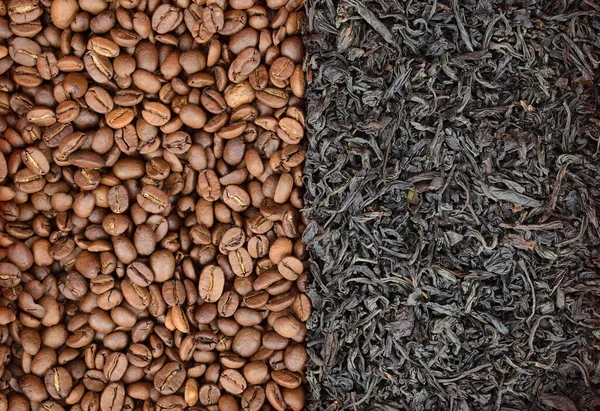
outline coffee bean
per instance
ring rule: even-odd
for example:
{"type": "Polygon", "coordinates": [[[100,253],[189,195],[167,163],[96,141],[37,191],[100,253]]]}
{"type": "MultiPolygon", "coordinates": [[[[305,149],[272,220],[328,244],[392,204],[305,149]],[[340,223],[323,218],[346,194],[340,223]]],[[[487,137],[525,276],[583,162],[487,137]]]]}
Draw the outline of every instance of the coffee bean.
{"type": "Polygon", "coordinates": [[[266,396],[264,388],[254,385],[245,390],[242,396],[241,404],[243,409],[251,411],[257,411],[261,410],[266,400],[266,396]]]}
{"type": "Polygon", "coordinates": [[[73,387],[73,381],[71,376],[65,368],[61,367],[56,367],[48,370],[44,376],[44,383],[47,391],[52,398],[57,399],[65,399],[71,391],[73,387]]]}
{"type": "Polygon", "coordinates": [[[202,170],[198,176],[197,191],[199,195],[206,200],[213,202],[219,199],[221,195],[221,187],[220,183],[216,174],[213,170],[202,170]]]}
{"type": "Polygon", "coordinates": [[[51,16],[53,24],[60,29],[65,29],[69,27],[75,18],[79,10],[79,6],[77,1],[73,0],[59,0],[52,3],[51,10],[51,16]]]}
{"type": "Polygon", "coordinates": [[[224,190],[222,195],[224,203],[228,206],[234,211],[239,212],[246,210],[250,204],[250,197],[248,193],[242,188],[238,186],[232,185],[228,185],[224,190]]]}
{"type": "Polygon", "coordinates": [[[186,370],[178,363],[173,362],[165,365],[156,374],[154,378],[154,386],[157,391],[164,395],[169,395],[175,393],[184,383],[186,376],[186,370]]]}
{"type": "Polygon", "coordinates": [[[226,110],[227,106],[226,100],[224,98],[217,90],[209,89],[203,92],[200,100],[204,108],[208,111],[213,114],[219,114],[226,110]]]}
{"type": "Polygon", "coordinates": [[[240,10],[230,10],[225,13],[225,23],[223,27],[218,33],[224,36],[231,36],[237,33],[245,27],[247,22],[247,15],[244,11],[240,10]]]}
{"type": "Polygon", "coordinates": [[[224,98],[228,106],[234,109],[236,109],[246,104],[248,104],[254,101],[255,97],[258,97],[254,89],[249,81],[243,80],[234,85],[231,86],[226,89],[224,94],[224,98]]]}
{"type": "Polygon", "coordinates": [[[252,274],[254,266],[252,258],[249,253],[245,248],[239,248],[229,253],[228,258],[231,268],[231,269],[236,276],[246,277],[252,274]]]}
{"type": "Polygon", "coordinates": [[[198,393],[198,399],[201,404],[205,406],[220,404],[219,403],[221,396],[221,392],[219,388],[216,384],[204,384],[199,388],[198,393]]]}
{"type": "Polygon", "coordinates": [[[306,401],[306,395],[303,387],[302,386],[293,389],[285,388],[282,389],[282,395],[285,403],[291,410],[296,411],[300,411],[304,409],[306,401]]]}
{"type": "Polygon", "coordinates": [[[209,265],[204,268],[200,274],[198,287],[199,295],[205,302],[217,302],[222,295],[225,281],[225,277],[223,271],[219,266],[209,265]]]}
{"type": "Polygon", "coordinates": [[[122,353],[118,352],[114,352],[108,356],[103,370],[105,376],[108,381],[117,381],[121,380],[127,369],[128,365],[128,361],[126,355],[122,353]]]}
{"type": "Polygon", "coordinates": [[[312,305],[310,300],[306,294],[298,294],[296,298],[293,303],[293,311],[295,316],[301,321],[306,322],[310,318],[312,311],[312,305]]]}
{"type": "Polygon", "coordinates": [[[125,390],[124,386],[122,382],[110,382],[102,391],[100,398],[100,410],[113,411],[121,410],[125,401],[125,390]]]}
{"type": "Polygon", "coordinates": [[[23,376],[20,381],[20,385],[24,395],[31,401],[35,403],[39,403],[46,399],[48,395],[44,384],[40,378],[33,375],[29,374],[23,376]]]}
{"type": "Polygon", "coordinates": [[[171,112],[166,106],[161,103],[155,102],[146,102],[142,111],[142,117],[151,125],[159,127],[164,125],[170,120],[171,116],[171,112]]]}
{"type": "Polygon", "coordinates": [[[153,186],[148,185],[142,188],[137,195],[137,201],[140,206],[147,212],[156,214],[161,213],[170,209],[170,204],[167,196],[165,192],[153,186]]]}
{"type": "Polygon", "coordinates": [[[289,96],[286,92],[276,88],[265,88],[264,90],[260,90],[256,92],[256,99],[261,103],[268,107],[275,109],[282,108],[287,104],[289,100],[289,96]]]}
{"type": "Polygon", "coordinates": [[[123,185],[118,185],[111,188],[108,193],[108,201],[110,209],[116,214],[120,214],[126,212],[129,206],[129,197],[128,193],[126,189],[123,185]]]}
{"type": "Polygon", "coordinates": [[[268,401],[272,407],[278,411],[286,411],[287,406],[280,388],[274,381],[270,381],[266,386],[265,391],[265,395],[268,401]]]}
{"type": "Polygon", "coordinates": [[[172,5],[164,4],[158,7],[157,7],[152,16],[152,29],[158,33],[163,34],[168,32],[176,28],[180,24],[183,19],[183,15],[181,11],[178,7],[172,5]]]}
{"type": "Polygon", "coordinates": [[[114,98],[114,104],[126,107],[132,107],[142,102],[144,95],[142,91],[135,89],[126,89],[124,90],[119,90],[115,93],[114,98]]]}
{"type": "Polygon", "coordinates": [[[306,87],[304,74],[300,66],[296,66],[290,78],[290,86],[293,93],[295,97],[302,98],[305,93],[305,87],[306,87]]]}
{"type": "Polygon", "coordinates": [[[205,28],[208,32],[212,34],[216,33],[222,29],[225,22],[225,18],[223,10],[217,5],[213,4],[206,7],[203,12],[202,19],[205,28]]]}
{"type": "Polygon", "coordinates": [[[228,74],[229,80],[235,83],[238,83],[248,78],[249,75],[259,66],[261,59],[260,52],[256,49],[249,47],[239,53],[235,60],[231,64],[228,74]]]}
{"type": "Polygon", "coordinates": [[[241,356],[246,358],[250,357],[256,353],[260,347],[261,343],[261,332],[253,327],[244,327],[238,332],[234,338],[232,346],[232,351],[241,356]]]}
{"type": "Polygon", "coordinates": [[[227,369],[222,372],[220,377],[219,382],[227,392],[232,393],[230,394],[238,395],[244,392],[247,386],[247,383],[242,374],[235,370],[231,369],[227,369]]]}

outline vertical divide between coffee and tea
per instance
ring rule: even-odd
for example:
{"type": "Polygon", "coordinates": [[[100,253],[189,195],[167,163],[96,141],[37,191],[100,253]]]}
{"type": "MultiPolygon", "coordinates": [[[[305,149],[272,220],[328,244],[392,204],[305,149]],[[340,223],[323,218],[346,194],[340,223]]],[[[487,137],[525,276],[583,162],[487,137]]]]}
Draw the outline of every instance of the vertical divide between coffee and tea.
{"type": "Polygon", "coordinates": [[[217,411],[302,410],[305,406],[306,324],[313,308],[306,292],[308,277],[307,251],[301,237],[307,222],[302,214],[305,112],[304,46],[299,34],[305,16],[303,0],[25,0],[8,0],[0,4],[0,411],[32,410],[119,411],[217,411]]]}

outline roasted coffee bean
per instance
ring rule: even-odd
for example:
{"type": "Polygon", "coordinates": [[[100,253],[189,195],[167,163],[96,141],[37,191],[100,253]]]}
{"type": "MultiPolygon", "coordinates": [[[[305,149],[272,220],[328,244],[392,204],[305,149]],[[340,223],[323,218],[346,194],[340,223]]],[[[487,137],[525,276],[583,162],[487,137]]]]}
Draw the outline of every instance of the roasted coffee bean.
{"type": "Polygon", "coordinates": [[[206,406],[219,404],[221,396],[221,392],[219,388],[216,384],[204,384],[199,388],[197,397],[201,404],[206,406]]]}
{"type": "Polygon", "coordinates": [[[179,25],[183,19],[183,14],[181,10],[177,6],[166,4],[164,4],[155,9],[151,19],[152,29],[159,34],[164,34],[175,29],[179,25]]]}
{"type": "Polygon", "coordinates": [[[250,411],[257,411],[261,410],[266,401],[266,397],[264,388],[256,385],[254,385],[245,390],[242,395],[241,406],[242,404],[242,409],[250,411]]]}
{"type": "Polygon", "coordinates": [[[43,175],[47,174],[50,170],[50,164],[44,153],[38,148],[34,146],[28,147],[22,150],[21,155],[21,160],[23,163],[29,170],[38,175],[43,175]]]}
{"type": "Polygon", "coordinates": [[[124,386],[122,382],[110,382],[102,391],[100,398],[100,410],[114,411],[122,409],[125,401],[125,390],[124,386]]]}
{"type": "Polygon", "coordinates": [[[154,186],[148,185],[142,188],[137,195],[137,201],[141,208],[149,213],[157,214],[170,210],[170,205],[169,200],[167,194],[163,191],[154,186]]]}
{"type": "Polygon", "coordinates": [[[217,302],[221,297],[225,282],[225,276],[223,271],[220,267],[213,265],[209,265],[204,268],[200,274],[198,287],[199,295],[205,302],[217,302]]]}
{"type": "Polygon", "coordinates": [[[231,394],[238,395],[244,392],[247,386],[247,383],[242,374],[237,371],[233,369],[225,369],[221,374],[219,378],[219,382],[224,389],[231,394]]]}
{"type": "Polygon", "coordinates": [[[73,387],[73,380],[69,372],[64,367],[56,367],[48,370],[44,376],[44,381],[46,389],[50,396],[55,399],[65,399],[70,393],[73,387]]]}
{"type": "Polygon", "coordinates": [[[232,346],[232,350],[237,354],[243,357],[249,358],[257,352],[261,345],[261,332],[257,329],[253,327],[244,327],[238,332],[234,338],[232,346]]]}
{"type": "Polygon", "coordinates": [[[186,376],[186,372],[181,364],[173,362],[174,363],[169,363],[162,367],[156,374],[154,378],[154,388],[163,395],[169,395],[175,393],[184,383],[186,376]]]}

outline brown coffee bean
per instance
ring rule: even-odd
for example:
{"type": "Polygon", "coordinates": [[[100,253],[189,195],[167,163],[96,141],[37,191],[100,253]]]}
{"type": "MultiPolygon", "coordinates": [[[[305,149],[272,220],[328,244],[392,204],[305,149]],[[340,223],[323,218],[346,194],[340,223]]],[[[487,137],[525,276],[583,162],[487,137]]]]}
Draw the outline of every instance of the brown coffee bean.
{"type": "Polygon", "coordinates": [[[228,254],[228,259],[232,270],[235,275],[243,277],[246,277],[252,274],[254,266],[252,258],[249,253],[245,248],[240,248],[233,251],[228,254]]]}
{"type": "Polygon", "coordinates": [[[292,389],[299,387],[302,382],[302,379],[300,375],[291,371],[287,370],[275,370],[271,372],[271,377],[280,387],[292,389]]]}
{"type": "Polygon", "coordinates": [[[242,396],[241,405],[244,410],[255,411],[261,410],[266,400],[266,397],[264,388],[255,385],[250,387],[243,392],[242,396]]]}
{"type": "Polygon", "coordinates": [[[261,103],[268,107],[276,109],[285,107],[289,100],[289,97],[287,93],[283,91],[276,88],[265,88],[264,90],[260,90],[256,92],[256,99],[261,103]]]}
{"type": "Polygon", "coordinates": [[[68,100],[61,103],[56,107],[55,113],[57,121],[61,123],[67,123],[73,121],[77,119],[80,113],[80,107],[78,103],[72,100],[68,100]]]}
{"type": "Polygon", "coordinates": [[[237,354],[243,357],[248,358],[255,354],[261,346],[261,332],[253,327],[243,327],[237,334],[234,338],[232,346],[232,350],[237,354]]]}
{"type": "Polygon", "coordinates": [[[199,50],[190,50],[182,53],[179,58],[179,62],[182,68],[185,72],[189,74],[193,74],[202,71],[206,66],[206,56],[199,50]]]}
{"type": "Polygon", "coordinates": [[[188,151],[191,146],[192,142],[191,137],[188,133],[181,131],[176,131],[169,134],[164,137],[162,146],[168,151],[174,154],[184,154],[188,151]]]}
{"type": "Polygon", "coordinates": [[[312,305],[310,300],[306,294],[299,294],[296,298],[293,304],[293,310],[294,314],[299,320],[304,322],[308,321],[312,313],[312,305]]]}
{"type": "Polygon", "coordinates": [[[126,212],[129,207],[129,195],[124,185],[118,185],[111,188],[108,193],[108,201],[110,209],[116,214],[120,214],[126,212]]]}
{"type": "Polygon", "coordinates": [[[222,372],[220,377],[219,382],[224,389],[231,394],[238,395],[243,393],[247,387],[247,383],[242,374],[235,370],[231,369],[227,369],[222,372]]]}
{"type": "Polygon", "coordinates": [[[223,291],[225,281],[225,277],[223,271],[220,267],[213,265],[209,265],[204,268],[200,274],[198,287],[199,295],[205,302],[216,302],[221,298],[223,291]]]}
{"type": "Polygon", "coordinates": [[[238,186],[232,185],[228,185],[223,191],[222,198],[223,196],[223,202],[234,211],[239,212],[246,210],[250,204],[250,196],[245,190],[238,186]]]}
{"type": "Polygon", "coordinates": [[[48,370],[44,375],[44,379],[45,387],[50,396],[55,399],[65,399],[71,391],[73,387],[73,381],[71,376],[65,368],[61,367],[56,367],[48,370]]]}
{"type": "Polygon", "coordinates": [[[142,102],[144,95],[142,91],[135,89],[126,89],[124,90],[119,90],[115,93],[114,98],[114,104],[126,107],[132,107],[142,102]]]}
{"type": "Polygon", "coordinates": [[[47,174],[50,170],[50,164],[48,160],[42,151],[39,148],[31,146],[24,149],[21,153],[21,160],[26,167],[32,172],[38,175],[43,175],[47,174]]]}
{"type": "Polygon", "coordinates": [[[299,344],[291,344],[285,351],[284,358],[285,366],[291,371],[302,371],[304,368],[308,358],[306,350],[303,345],[299,344]]]}
{"type": "Polygon", "coordinates": [[[281,275],[288,280],[295,281],[302,272],[303,270],[303,262],[296,257],[289,255],[282,258],[278,264],[278,270],[281,275]]]}
{"type": "Polygon", "coordinates": [[[224,97],[227,105],[232,108],[235,109],[249,103],[253,102],[257,96],[255,90],[252,86],[249,81],[243,80],[229,87],[225,90],[224,97]]]}
{"type": "Polygon", "coordinates": [[[173,5],[163,4],[157,7],[152,16],[151,26],[153,30],[160,34],[164,34],[169,32],[173,30],[182,22],[183,18],[183,14],[179,8],[173,5]]]}
{"type": "Polygon", "coordinates": [[[224,253],[236,250],[243,246],[246,240],[246,236],[243,230],[239,227],[232,227],[224,233],[224,234],[219,245],[220,250],[224,253]]]}
{"type": "Polygon", "coordinates": [[[304,97],[306,84],[304,74],[300,66],[296,66],[290,78],[290,87],[293,93],[296,97],[300,98],[304,97]]]}
{"type": "Polygon", "coordinates": [[[226,110],[227,104],[225,100],[221,94],[216,90],[208,89],[203,92],[200,100],[204,108],[208,111],[213,114],[219,114],[226,110]]]}
{"type": "Polygon", "coordinates": [[[100,409],[108,411],[116,411],[122,409],[125,401],[125,390],[124,386],[122,382],[110,382],[102,391],[100,398],[100,409]]]}
{"type": "Polygon", "coordinates": [[[224,36],[231,36],[237,33],[245,27],[247,22],[247,15],[244,11],[240,10],[230,10],[225,13],[225,23],[223,27],[218,33],[224,36]]]}
{"type": "Polygon", "coordinates": [[[153,186],[149,186],[149,185],[142,188],[137,195],[137,201],[140,206],[146,211],[150,213],[158,214],[170,209],[170,204],[167,196],[165,192],[153,186]]]}
{"type": "MultiPolygon", "coordinates": [[[[188,79],[186,84],[190,87],[196,88],[200,88],[209,87],[215,84],[215,80],[213,76],[208,73],[202,72],[200,73],[196,73],[191,75],[188,79]]],[[[218,104],[213,110],[219,110],[218,104]]],[[[205,97],[206,100],[209,97],[205,97]]],[[[213,104],[209,102],[208,104],[213,104]]]]}
{"type": "Polygon", "coordinates": [[[267,383],[265,390],[265,395],[268,401],[273,408],[278,411],[285,411],[287,407],[286,403],[282,394],[281,389],[273,380],[267,383]]]}
{"type": "Polygon", "coordinates": [[[197,191],[199,195],[206,200],[212,202],[218,200],[221,196],[221,187],[220,183],[216,174],[213,170],[201,170],[198,176],[197,191]]]}
{"type": "Polygon", "coordinates": [[[265,307],[267,309],[273,312],[279,312],[284,310],[291,306],[294,302],[296,297],[293,293],[285,293],[283,294],[279,294],[269,300],[265,307]]]}
{"type": "Polygon", "coordinates": [[[287,57],[279,57],[272,63],[269,70],[269,74],[272,78],[283,81],[289,79],[294,71],[295,65],[293,61],[287,57]]]}
{"type": "Polygon", "coordinates": [[[56,115],[54,111],[47,107],[39,106],[40,107],[35,107],[28,111],[27,116],[27,120],[31,123],[37,125],[41,127],[46,127],[50,126],[56,122],[56,115]]]}
{"type": "Polygon", "coordinates": [[[90,51],[83,55],[83,62],[85,66],[85,69],[94,81],[101,84],[108,83],[112,78],[114,74],[114,70],[112,65],[108,57],[102,56],[93,51],[90,51]]]}
{"type": "Polygon", "coordinates": [[[137,343],[130,346],[128,350],[126,355],[129,363],[134,366],[142,368],[147,366],[152,362],[152,357],[150,349],[146,346],[142,344],[137,343]]]}
{"type": "Polygon", "coordinates": [[[186,378],[186,371],[179,363],[171,362],[162,367],[156,374],[154,378],[154,388],[163,395],[169,395],[175,393],[183,384],[186,378]]]}
{"type": "Polygon", "coordinates": [[[15,321],[16,320],[16,316],[15,311],[7,307],[4,307],[0,306],[0,325],[6,325],[15,321]]]}
{"type": "Polygon", "coordinates": [[[236,58],[231,64],[228,74],[229,80],[235,83],[238,83],[248,78],[249,75],[259,66],[261,59],[260,52],[256,49],[249,47],[240,52],[236,58]]]}
{"type": "Polygon", "coordinates": [[[303,138],[304,134],[304,129],[298,121],[288,117],[283,117],[279,122],[277,130],[277,135],[284,141],[289,144],[296,144],[303,138]]]}
{"type": "Polygon", "coordinates": [[[296,411],[300,411],[304,409],[306,401],[306,394],[303,387],[301,386],[293,389],[285,388],[282,389],[282,393],[284,400],[286,404],[291,410],[296,411]]]}
{"type": "Polygon", "coordinates": [[[164,125],[170,120],[171,116],[171,112],[166,106],[161,103],[155,102],[146,102],[143,104],[144,108],[142,111],[142,117],[151,125],[159,127],[164,125]]]}
{"type": "Polygon", "coordinates": [[[233,316],[239,305],[240,301],[239,295],[233,291],[225,291],[219,299],[218,304],[218,312],[221,317],[229,317],[233,316]]]}
{"type": "Polygon", "coordinates": [[[103,371],[105,376],[108,381],[117,381],[121,380],[127,369],[128,365],[128,361],[126,355],[119,352],[115,352],[109,355],[104,366],[103,371]]]}
{"type": "Polygon", "coordinates": [[[300,330],[300,324],[298,320],[294,316],[290,315],[286,315],[281,317],[277,318],[273,324],[273,327],[278,334],[286,338],[292,338],[297,335],[300,330]]]}
{"type": "Polygon", "coordinates": [[[187,104],[180,110],[179,117],[184,124],[195,129],[201,129],[206,123],[207,118],[205,112],[199,106],[192,104],[187,104]]]}
{"type": "Polygon", "coordinates": [[[110,127],[114,129],[119,129],[124,127],[130,123],[134,117],[134,113],[132,109],[125,107],[118,107],[106,114],[106,124],[110,127]]]}
{"type": "Polygon", "coordinates": [[[255,259],[263,257],[269,253],[269,241],[267,236],[261,235],[257,235],[252,237],[248,240],[247,249],[251,257],[255,259]]]}
{"type": "Polygon", "coordinates": [[[40,378],[34,375],[29,374],[23,376],[20,381],[20,385],[24,395],[31,401],[37,403],[41,402],[47,398],[48,394],[44,384],[40,378]]]}
{"type": "Polygon", "coordinates": [[[219,6],[215,4],[211,4],[206,7],[203,12],[202,19],[205,28],[208,32],[213,34],[219,32],[223,27],[225,22],[225,18],[223,10],[219,6]]]}
{"type": "Polygon", "coordinates": [[[82,151],[78,151],[68,156],[68,164],[85,169],[98,169],[103,168],[106,164],[103,158],[96,153],[91,151],[83,150],[82,151]]]}
{"type": "Polygon", "coordinates": [[[221,397],[221,393],[219,387],[215,384],[204,384],[199,388],[198,393],[198,399],[202,405],[207,406],[212,405],[219,404],[219,402],[221,397]]]}

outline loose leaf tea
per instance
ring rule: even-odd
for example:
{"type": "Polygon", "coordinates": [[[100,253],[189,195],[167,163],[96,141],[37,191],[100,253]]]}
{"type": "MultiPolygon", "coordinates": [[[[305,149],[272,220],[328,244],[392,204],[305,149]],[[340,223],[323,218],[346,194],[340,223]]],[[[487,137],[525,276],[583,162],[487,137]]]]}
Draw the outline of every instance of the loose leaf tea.
{"type": "Polygon", "coordinates": [[[303,217],[304,107],[303,44],[299,34],[304,16],[302,0],[9,0],[0,2],[0,411],[261,411],[302,411],[305,407],[306,323],[313,309],[305,291],[308,278],[307,251],[300,238],[306,225],[303,217]]]}
{"type": "Polygon", "coordinates": [[[593,1],[453,1],[321,0],[307,3],[307,113],[306,216],[310,219],[304,235],[312,260],[312,284],[309,294],[316,310],[309,324],[310,410],[593,410],[600,405],[597,388],[600,381],[600,357],[597,351],[600,268],[597,208],[600,195],[600,123],[597,115],[600,9],[593,1]]]}

